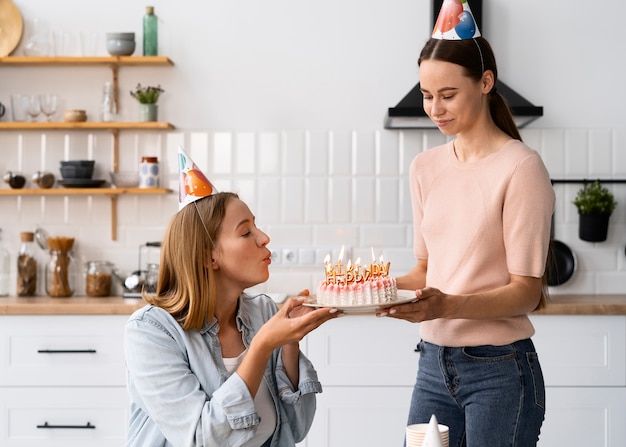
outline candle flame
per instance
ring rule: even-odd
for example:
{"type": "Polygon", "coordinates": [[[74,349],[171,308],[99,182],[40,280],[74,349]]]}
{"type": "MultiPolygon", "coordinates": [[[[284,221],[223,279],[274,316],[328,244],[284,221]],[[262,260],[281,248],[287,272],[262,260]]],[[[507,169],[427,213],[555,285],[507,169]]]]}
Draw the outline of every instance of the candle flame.
{"type": "Polygon", "coordinates": [[[329,264],[330,260],[330,254],[327,254],[324,259],[324,263],[325,265],[329,264]]]}
{"type": "Polygon", "coordinates": [[[342,247],[339,254],[338,261],[338,262],[342,262],[343,260],[344,252],[344,248],[345,248],[343,245],[342,247]]]}
{"type": "Polygon", "coordinates": [[[373,247],[371,247],[372,261],[372,262],[376,262],[376,259],[373,247]]]}

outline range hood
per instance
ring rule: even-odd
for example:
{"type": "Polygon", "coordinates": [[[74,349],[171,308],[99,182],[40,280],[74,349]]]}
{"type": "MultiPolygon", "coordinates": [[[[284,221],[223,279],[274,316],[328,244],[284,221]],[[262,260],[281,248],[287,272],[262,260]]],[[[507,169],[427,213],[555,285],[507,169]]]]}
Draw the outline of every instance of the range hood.
{"type": "MultiPolygon", "coordinates": [[[[431,129],[436,127],[424,111],[423,106],[423,97],[419,82],[396,106],[389,108],[385,120],[384,127],[390,129],[431,129]]],[[[501,81],[497,79],[496,86],[499,93],[504,97],[510,108],[516,124],[520,129],[543,115],[543,107],[534,105],[501,81]]],[[[483,36],[482,17],[482,0],[472,0],[471,4],[472,12],[479,28],[483,36]]],[[[443,0],[432,0],[432,29],[435,25],[443,0]]]]}

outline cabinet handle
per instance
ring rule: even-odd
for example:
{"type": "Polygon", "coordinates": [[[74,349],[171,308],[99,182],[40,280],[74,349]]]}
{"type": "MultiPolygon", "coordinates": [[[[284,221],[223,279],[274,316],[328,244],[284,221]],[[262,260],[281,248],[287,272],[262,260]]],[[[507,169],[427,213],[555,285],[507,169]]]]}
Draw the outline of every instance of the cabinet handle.
{"type": "Polygon", "coordinates": [[[38,430],[39,429],[95,429],[96,427],[89,422],[88,421],[86,425],[50,425],[47,421],[42,425],[37,425],[38,430]]]}
{"type": "Polygon", "coordinates": [[[36,352],[41,353],[55,354],[60,353],[96,353],[95,349],[74,350],[57,350],[41,349],[36,352]]]}

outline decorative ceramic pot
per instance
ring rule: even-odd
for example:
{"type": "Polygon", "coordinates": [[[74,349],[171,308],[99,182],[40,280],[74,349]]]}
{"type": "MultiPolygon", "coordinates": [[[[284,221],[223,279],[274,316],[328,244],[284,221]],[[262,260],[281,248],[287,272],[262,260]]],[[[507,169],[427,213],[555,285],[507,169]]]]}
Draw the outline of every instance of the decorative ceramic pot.
{"type": "Polygon", "coordinates": [[[139,117],[140,121],[144,122],[148,122],[157,121],[158,113],[158,104],[139,104],[139,117]]]}

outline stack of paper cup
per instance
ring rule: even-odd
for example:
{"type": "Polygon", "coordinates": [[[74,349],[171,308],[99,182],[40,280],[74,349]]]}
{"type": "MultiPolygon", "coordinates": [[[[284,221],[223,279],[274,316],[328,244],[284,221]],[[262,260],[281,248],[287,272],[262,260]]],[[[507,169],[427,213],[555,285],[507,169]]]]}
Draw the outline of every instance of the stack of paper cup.
{"type": "Polygon", "coordinates": [[[434,414],[431,418],[430,423],[413,424],[406,427],[406,447],[449,447],[449,426],[438,424],[434,414]],[[435,428],[436,426],[438,430],[438,434],[435,428]]]}

